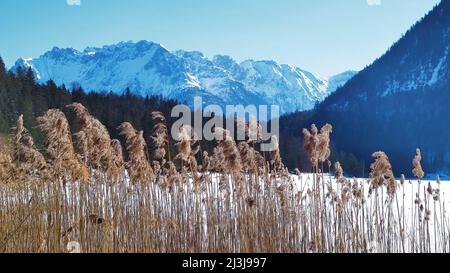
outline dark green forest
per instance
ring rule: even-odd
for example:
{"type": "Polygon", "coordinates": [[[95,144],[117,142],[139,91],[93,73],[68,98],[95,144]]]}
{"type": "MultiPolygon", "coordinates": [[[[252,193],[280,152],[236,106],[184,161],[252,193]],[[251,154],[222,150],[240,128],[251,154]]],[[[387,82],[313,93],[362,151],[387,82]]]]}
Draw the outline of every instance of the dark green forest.
{"type": "Polygon", "coordinates": [[[151,131],[154,124],[151,115],[151,111],[161,111],[167,118],[170,125],[173,121],[169,118],[172,107],[178,103],[172,100],[165,100],[159,97],[149,97],[143,98],[132,94],[130,90],[121,95],[111,94],[87,93],[80,88],[70,91],[64,86],[58,87],[54,82],[50,81],[43,85],[36,84],[32,70],[20,70],[15,73],[8,72],[0,56],[0,134],[7,135],[11,133],[20,114],[24,114],[24,124],[31,132],[39,147],[42,143],[42,136],[37,126],[36,119],[49,109],[61,109],[66,115],[72,127],[73,132],[76,132],[75,115],[66,106],[74,102],[79,102],[86,106],[92,114],[100,120],[107,128],[113,138],[121,139],[116,128],[123,122],[128,121],[140,130],[143,130],[147,141],[151,144],[151,131]]]}

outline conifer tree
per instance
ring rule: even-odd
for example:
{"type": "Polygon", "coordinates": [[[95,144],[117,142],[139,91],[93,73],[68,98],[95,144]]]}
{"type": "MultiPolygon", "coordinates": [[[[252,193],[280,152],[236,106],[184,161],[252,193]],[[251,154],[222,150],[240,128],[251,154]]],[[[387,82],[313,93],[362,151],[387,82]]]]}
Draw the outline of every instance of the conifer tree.
{"type": "Polygon", "coordinates": [[[0,79],[4,79],[6,74],[6,67],[4,62],[1,56],[0,57],[0,79]]]}

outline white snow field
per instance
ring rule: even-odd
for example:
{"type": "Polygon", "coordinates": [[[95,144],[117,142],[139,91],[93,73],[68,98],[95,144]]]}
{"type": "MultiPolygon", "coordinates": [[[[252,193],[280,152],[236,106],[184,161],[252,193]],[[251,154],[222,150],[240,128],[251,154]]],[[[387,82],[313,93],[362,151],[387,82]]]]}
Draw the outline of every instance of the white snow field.
{"type": "MultiPolygon", "coordinates": [[[[449,237],[450,231],[449,214],[450,202],[450,181],[422,180],[405,179],[403,183],[397,179],[397,195],[392,201],[393,210],[391,215],[389,216],[386,208],[389,204],[386,187],[378,188],[379,193],[372,192],[370,198],[370,181],[366,178],[346,178],[350,183],[349,188],[356,184],[363,191],[366,202],[369,201],[369,211],[375,214],[374,203],[370,203],[370,199],[378,193],[379,199],[385,206],[384,217],[392,217],[395,219],[400,215],[402,219],[401,225],[404,231],[404,239],[406,252],[448,252],[450,244],[449,237]],[[423,239],[431,241],[429,246],[421,246],[417,243],[423,235],[427,236],[423,239]],[[415,229],[419,226],[424,229],[422,236],[419,230],[415,229]]],[[[301,174],[301,176],[296,175],[292,175],[297,191],[303,193],[314,188],[314,174],[301,174]]],[[[319,183],[325,186],[325,192],[332,190],[340,193],[345,185],[338,183],[334,177],[329,175],[323,175],[323,179],[324,183],[319,183]]],[[[386,252],[387,250],[378,245],[374,240],[371,246],[370,252],[386,252]]],[[[399,224],[397,220],[393,221],[397,224],[399,224]]],[[[400,230],[397,235],[400,236],[400,230]]]]}

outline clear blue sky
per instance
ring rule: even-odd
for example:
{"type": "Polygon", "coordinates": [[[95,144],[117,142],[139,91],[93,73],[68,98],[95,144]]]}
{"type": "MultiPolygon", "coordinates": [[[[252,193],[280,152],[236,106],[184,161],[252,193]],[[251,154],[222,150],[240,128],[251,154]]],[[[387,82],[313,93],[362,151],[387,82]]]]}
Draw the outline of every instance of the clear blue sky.
{"type": "Polygon", "coordinates": [[[149,40],[160,43],[171,50],[181,49],[201,51],[210,57],[216,54],[228,54],[238,61],[249,59],[272,59],[279,62],[295,65],[322,76],[328,76],[350,69],[360,70],[379,56],[415,22],[428,12],[440,0],[37,0],[0,0],[0,54],[9,67],[20,57],[36,57],[55,46],[62,47],[72,47],[80,50],[88,46],[99,46],[125,41],[149,40]]]}

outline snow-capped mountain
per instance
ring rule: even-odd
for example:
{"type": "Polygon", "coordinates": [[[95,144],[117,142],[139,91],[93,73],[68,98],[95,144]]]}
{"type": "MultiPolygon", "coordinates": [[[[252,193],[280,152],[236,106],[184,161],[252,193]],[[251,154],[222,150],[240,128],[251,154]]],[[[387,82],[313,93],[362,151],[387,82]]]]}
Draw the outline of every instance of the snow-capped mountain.
{"type": "Polygon", "coordinates": [[[337,80],[333,79],[329,82],[306,71],[293,66],[277,63],[273,61],[259,61],[249,60],[238,63],[228,56],[218,55],[211,59],[206,58],[201,52],[171,51],[156,43],[146,41],[134,42],[124,42],[99,48],[89,47],[81,52],[71,48],[63,49],[56,47],[36,59],[19,59],[11,70],[15,71],[19,67],[32,67],[38,81],[44,83],[51,79],[58,85],[64,84],[69,88],[76,84],[88,91],[121,93],[128,89],[139,95],[160,95],[193,105],[193,96],[202,95],[204,104],[234,105],[241,104],[245,105],[254,104],[280,105],[281,113],[312,109],[316,103],[322,101],[340,85],[346,82],[353,74],[342,74],[337,80]]]}

